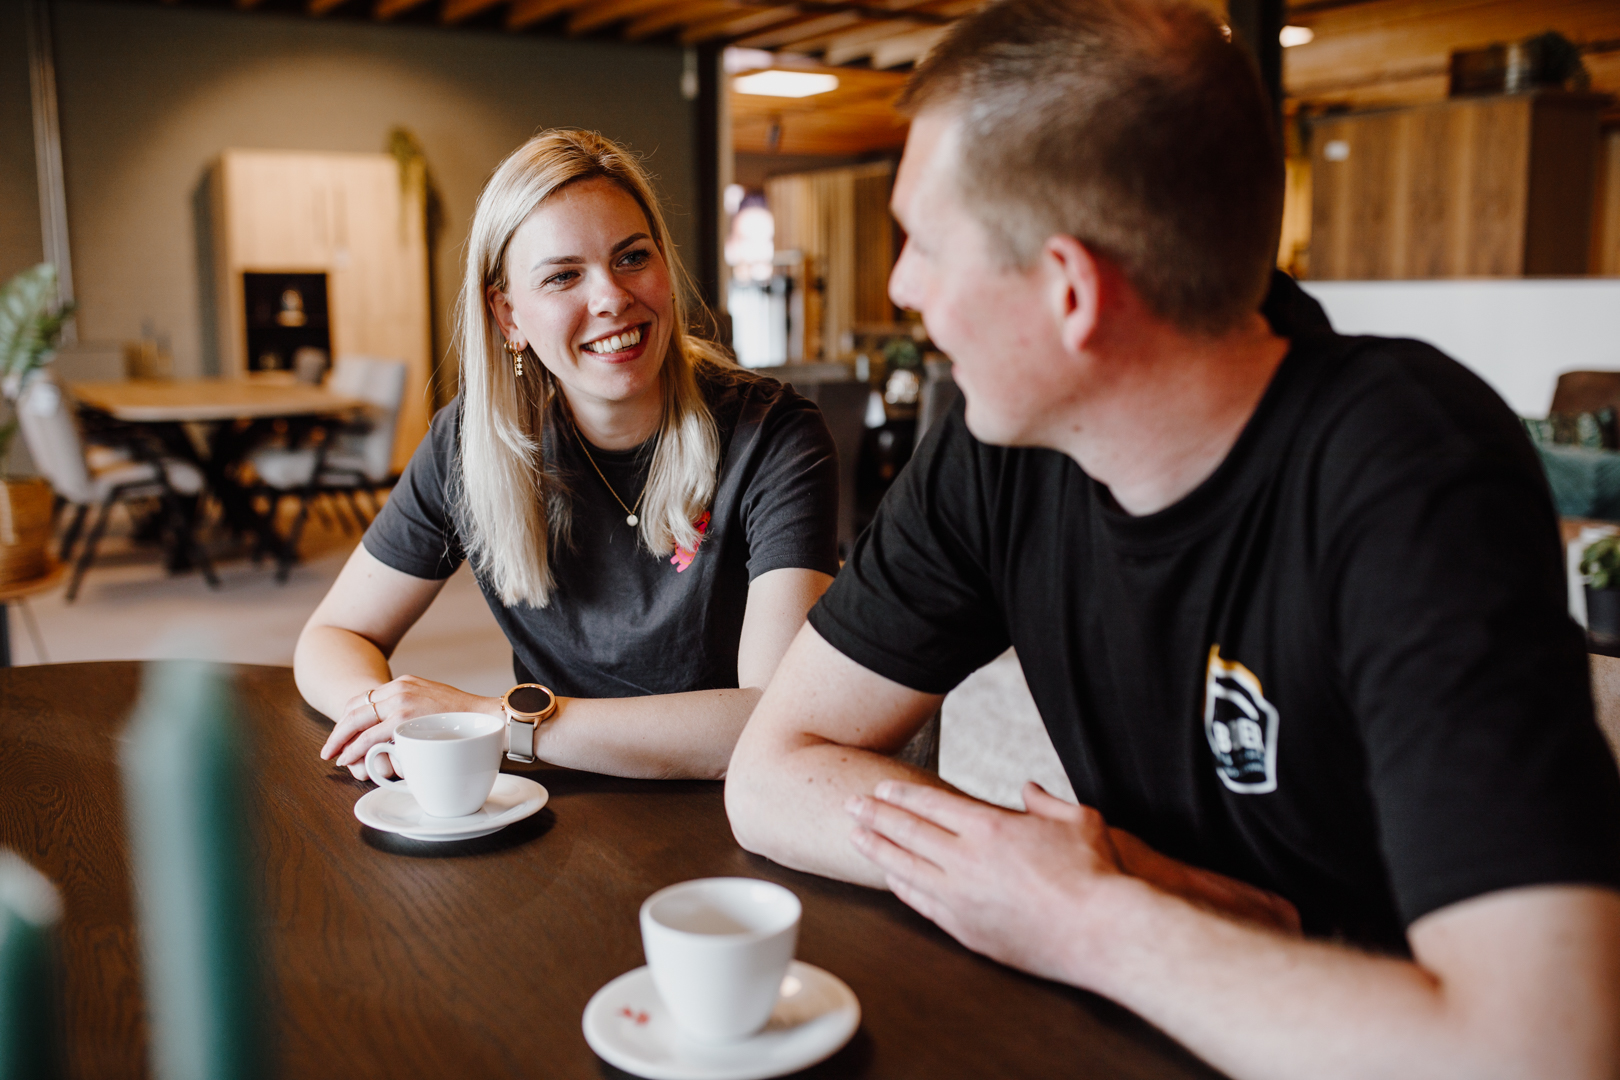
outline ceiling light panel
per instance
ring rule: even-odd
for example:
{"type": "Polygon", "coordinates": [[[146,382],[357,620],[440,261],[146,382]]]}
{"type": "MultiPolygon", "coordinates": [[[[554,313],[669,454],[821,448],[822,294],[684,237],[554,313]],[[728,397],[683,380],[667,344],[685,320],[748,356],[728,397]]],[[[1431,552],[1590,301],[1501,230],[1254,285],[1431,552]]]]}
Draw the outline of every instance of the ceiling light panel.
{"type": "Polygon", "coordinates": [[[838,76],[830,74],[772,69],[738,77],[732,81],[735,91],[743,94],[792,98],[802,98],[833,91],[839,84],[838,76]]]}

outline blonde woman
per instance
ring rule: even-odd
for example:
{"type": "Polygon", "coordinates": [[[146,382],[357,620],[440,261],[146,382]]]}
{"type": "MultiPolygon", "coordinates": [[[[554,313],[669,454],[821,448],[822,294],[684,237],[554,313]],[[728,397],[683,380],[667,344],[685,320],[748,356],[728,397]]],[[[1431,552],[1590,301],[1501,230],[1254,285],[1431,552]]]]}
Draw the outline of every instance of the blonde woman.
{"type": "Polygon", "coordinates": [[[530,728],[536,757],[563,766],[634,777],[720,777],[750,712],[793,636],[837,569],[835,451],[818,411],[782,385],[735,368],[716,348],[690,335],[684,279],[648,177],[635,159],[599,134],[559,128],[535,136],[498,167],[477,203],[457,316],[462,394],[438,414],[387,504],[302,632],[295,655],[296,682],[308,702],[336,722],[320,755],[363,777],[365,752],[406,718],[445,710],[503,714],[502,700],[390,670],[389,655],[463,560],[467,560],[511,646],[517,684],[543,684],[553,696],[525,693],[529,713],[555,702],[556,710],[530,728]]]}

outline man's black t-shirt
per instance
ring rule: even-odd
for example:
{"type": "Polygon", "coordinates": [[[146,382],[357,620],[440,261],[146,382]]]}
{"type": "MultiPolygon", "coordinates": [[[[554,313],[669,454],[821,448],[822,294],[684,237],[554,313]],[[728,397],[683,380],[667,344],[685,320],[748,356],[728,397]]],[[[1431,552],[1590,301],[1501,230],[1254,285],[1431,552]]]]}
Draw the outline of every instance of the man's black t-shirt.
{"type": "MultiPolygon", "coordinates": [[[[642,547],[622,508],[582,452],[577,431],[568,422],[547,425],[543,450],[570,492],[571,520],[568,542],[551,554],[556,589],[547,607],[505,606],[480,573],[476,576],[497,621],[511,643],[516,680],[541,682],[563,696],[622,697],[738,686],[737,655],[749,585],[756,576],[779,568],[802,568],[836,574],[837,471],[835,446],[816,406],[774,380],[730,370],[701,373],[699,382],[719,429],[721,451],[718,487],[697,549],[657,557],[642,547]]],[[[366,550],[385,564],[418,578],[448,578],[465,557],[448,488],[456,465],[462,404],[459,397],[439,412],[382,511],[363,537],[366,550]]],[[[619,496],[631,504],[646,482],[653,441],[639,448],[617,452],[590,448],[589,453],[619,496]]]]}
{"type": "Polygon", "coordinates": [[[1335,336],[1317,304],[1280,275],[1264,314],[1293,345],[1247,426],[1218,471],[1179,502],[1155,514],[1132,518],[1069,458],[1057,451],[987,447],[968,433],[960,404],[926,439],[810,622],[828,642],[867,668],[915,689],[940,694],[1012,644],[1078,798],[1164,853],[1276,891],[1297,904],[1308,932],[1403,951],[1405,926],[1444,905],[1501,888],[1555,882],[1620,883],[1620,778],[1593,716],[1582,636],[1567,616],[1556,522],[1542,473],[1516,420],[1485,383],[1420,342],[1335,336]]]}

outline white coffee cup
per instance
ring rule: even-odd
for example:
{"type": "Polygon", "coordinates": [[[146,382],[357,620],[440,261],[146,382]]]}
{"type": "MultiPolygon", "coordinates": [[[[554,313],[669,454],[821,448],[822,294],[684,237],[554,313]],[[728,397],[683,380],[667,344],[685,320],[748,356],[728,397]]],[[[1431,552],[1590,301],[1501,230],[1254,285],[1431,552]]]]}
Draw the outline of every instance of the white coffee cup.
{"type": "Polygon", "coordinates": [[[476,813],[487,801],[499,773],[506,725],[499,718],[477,713],[442,713],[413,718],[397,725],[391,742],[374,745],[367,752],[365,760],[367,774],[378,786],[406,789],[426,814],[437,817],[460,817],[476,813]],[[387,755],[395,772],[403,776],[403,781],[381,776],[376,761],[381,755],[387,755]]]}
{"type": "Polygon", "coordinates": [[[696,1039],[713,1042],[737,1041],[752,1035],[765,1025],[779,996],[781,984],[794,953],[802,908],[796,895],[781,885],[751,878],[707,878],[672,885],[651,895],[639,910],[646,959],[660,997],[679,1027],[696,1039]]]}

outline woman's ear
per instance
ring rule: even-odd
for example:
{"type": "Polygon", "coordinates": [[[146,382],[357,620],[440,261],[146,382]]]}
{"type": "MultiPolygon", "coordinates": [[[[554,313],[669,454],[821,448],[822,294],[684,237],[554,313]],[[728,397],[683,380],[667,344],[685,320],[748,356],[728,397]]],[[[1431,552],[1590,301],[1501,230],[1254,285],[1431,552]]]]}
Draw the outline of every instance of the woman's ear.
{"type": "Polygon", "coordinates": [[[521,333],[516,325],[511,304],[506,295],[498,286],[490,285],[485,293],[489,308],[507,340],[520,348],[526,343],[521,340],[521,333]]]}
{"type": "Polygon", "coordinates": [[[1084,351],[1097,327],[1101,295],[1101,277],[1096,259],[1083,243],[1073,237],[1059,234],[1047,239],[1040,254],[1040,267],[1050,312],[1056,324],[1063,348],[1073,355],[1084,351]]]}

